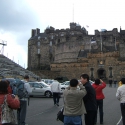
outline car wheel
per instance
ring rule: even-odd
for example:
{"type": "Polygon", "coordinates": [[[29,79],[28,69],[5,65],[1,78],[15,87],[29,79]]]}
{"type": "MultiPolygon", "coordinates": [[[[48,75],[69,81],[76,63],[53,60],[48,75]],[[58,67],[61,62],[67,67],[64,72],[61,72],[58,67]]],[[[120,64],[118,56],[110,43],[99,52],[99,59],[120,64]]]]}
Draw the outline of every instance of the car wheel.
{"type": "Polygon", "coordinates": [[[50,91],[46,91],[45,94],[45,96],[49,98],[50,96],[51,98],[52,94],[50,91]]]}
{"type": "Polygon", "coordinates": [[[60,88],[63,90],[65,90],[65,88],[60,88]]]}

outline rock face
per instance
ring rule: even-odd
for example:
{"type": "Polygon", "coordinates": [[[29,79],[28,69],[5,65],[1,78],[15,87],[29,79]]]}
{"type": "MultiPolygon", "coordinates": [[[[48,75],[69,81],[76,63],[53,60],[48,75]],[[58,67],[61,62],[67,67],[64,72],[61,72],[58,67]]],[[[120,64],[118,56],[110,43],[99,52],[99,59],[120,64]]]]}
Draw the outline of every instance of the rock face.
{"type": "Polygon", "coordinates": [[[22,67],[21,66],[10,59],[1,54],[0,55],[0,79],[3,78],[19,78],[23,79],[25,75],[29,75],[30,79],[31,80],[35,80],[39,78],[39,76],[28,70],[22,67]]]}
{"type": "Polygon", "coordinates": [[[118,32],[117,27],[110,31],[105,30],[101,31],[95,30],[95,34],[93,35],[89,35],[87,30],[83,27],[82,27],[78,24],[74,23],[70,23],[70,28],[64,29],[58,30],[60,29],[54,29],[53,27],[49,27],[45,29],[44,33],[40,33],[40,29],[32,30],[31,38],[29,39],[28,44],[28,69],[31,70],[49,70],[53,71],[58,72],[58,75],[68,77],[69,79],[74,78],[78,78],[82,74],[80,73],[85,73],[89,74],[91,79],[97,78],[101,78],[108,79],[114,77],[112,78],[116,78],[119,80],[120,78],[125,76],[125,30],[121,30],[121,28],[120,27],[120,32],[118,32]]]}

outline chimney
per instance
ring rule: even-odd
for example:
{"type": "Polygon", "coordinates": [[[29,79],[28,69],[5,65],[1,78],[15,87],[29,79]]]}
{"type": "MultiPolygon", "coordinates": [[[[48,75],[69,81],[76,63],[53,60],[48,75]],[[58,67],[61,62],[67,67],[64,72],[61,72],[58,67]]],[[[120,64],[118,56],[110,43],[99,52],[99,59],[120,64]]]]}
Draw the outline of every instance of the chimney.
{"type": "Polygon", "coordinates": [[[36,31],[37,30],[33,29],[31,31],[31,37],[34,37],[35,35],[36,31]]]}
{"type": "Polygon", "coordinates": [[[36,35],[35,33],[36,37],[40,32],[40,29],[38,28],[36,28],[36,35]]]}

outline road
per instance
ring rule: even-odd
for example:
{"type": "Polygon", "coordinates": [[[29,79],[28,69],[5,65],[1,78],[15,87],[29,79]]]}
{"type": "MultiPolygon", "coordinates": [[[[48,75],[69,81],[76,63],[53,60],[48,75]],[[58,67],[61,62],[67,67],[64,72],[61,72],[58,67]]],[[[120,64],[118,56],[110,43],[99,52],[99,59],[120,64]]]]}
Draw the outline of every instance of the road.
{"type": "MultiPolygon", "coordinates": [[[[62,125],[64,124],[59,121],[56,121],[56,117],[57,113],[61,108],[63,105],[63,98],[60,99],[60,105],[61,106],[57,107],[53,105],[53,100],[52,98],[38,97],[33,97],[31,98],[30,99],[30,104],[27,108],[27,112],[26,123],[28,123],[28,125],[62,125]]],[[[116,125],[116,124],[119,120],[121,116],[119,101],[117,100],[115,96],[117,88],[111,87],[113,88],[109,88],[108,85],[104,90],[105,97],[104,102],[104,125],[116,125]]],[[[99,125],[99,119],[98,117],[97,125],[99,125]]],[[[121,125],[122,125],[122,123],[118,124],[121,125]]]]}

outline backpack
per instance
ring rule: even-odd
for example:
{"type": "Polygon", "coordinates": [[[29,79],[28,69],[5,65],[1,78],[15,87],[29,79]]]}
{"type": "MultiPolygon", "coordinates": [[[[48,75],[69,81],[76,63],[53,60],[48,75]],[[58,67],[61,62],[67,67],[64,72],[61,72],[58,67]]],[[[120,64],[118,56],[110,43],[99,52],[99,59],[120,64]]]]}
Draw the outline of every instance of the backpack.
{"type": "Polygon", "coordinates": [[[8,104],[7,103],[7,95],[5,95],[3,104],[1,104],[1,124],[4,125],[14,125],[16,123],[16,119],[14,114],[13,109],[9,108],[8,104]]]}
{"type": "Polygon", "coordinates": [[[25,98],[29,98],[28,92],[27,91],[24,86],[25,83],[19,79],[15,79],[16,81],[16,83],[11,86],[12,88],[13,93],[14,95],[18,95],[19,99],[25,98]]]}

